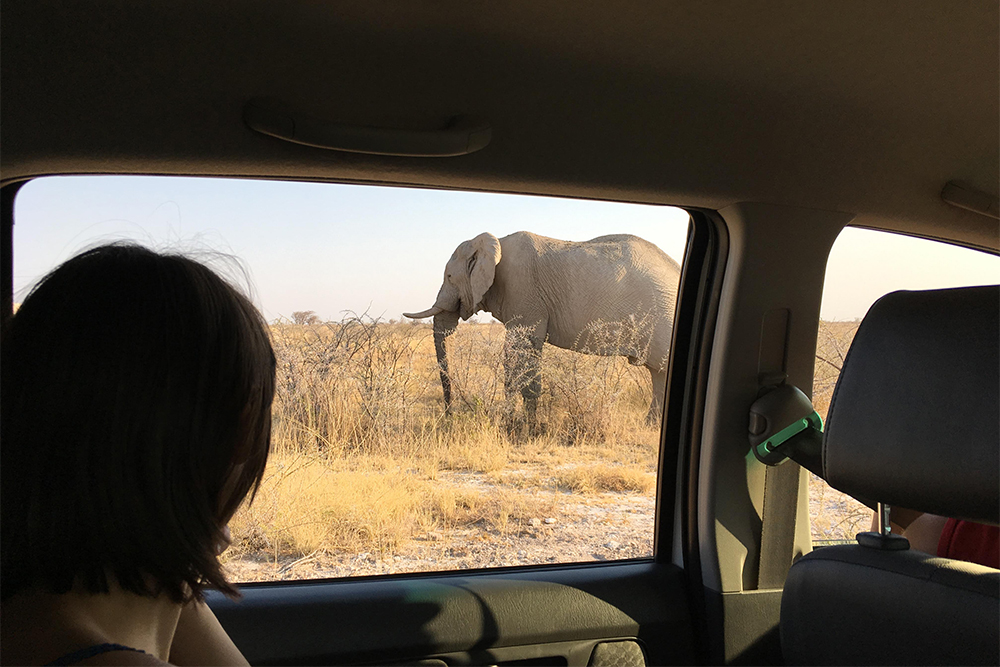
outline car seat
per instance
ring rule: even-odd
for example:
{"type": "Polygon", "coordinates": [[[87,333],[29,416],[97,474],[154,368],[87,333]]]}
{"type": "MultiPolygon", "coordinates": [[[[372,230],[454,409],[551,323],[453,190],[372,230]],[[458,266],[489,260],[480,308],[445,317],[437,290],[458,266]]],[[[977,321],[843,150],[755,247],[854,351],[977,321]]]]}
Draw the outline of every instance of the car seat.
{"type": "MultiPolygon", "coordinates": [[[[1000,286],[890,293],[873,305],[860,326],[841,373],[830,408],[822,452],[824,478],[834,487],[853,496],[935,514],[996,525],[1000,516],[1000,286]]],[[[999,664],[1000,655],[1000,571],[980,565],[939,557],[913,550],[903,538],[870,533],[859,535],[859,544],[822,547],[800,558],[790,569],[783,592],[780,620],[781,646],[786,663],[819,665],[922,664],[999,664]]]]}

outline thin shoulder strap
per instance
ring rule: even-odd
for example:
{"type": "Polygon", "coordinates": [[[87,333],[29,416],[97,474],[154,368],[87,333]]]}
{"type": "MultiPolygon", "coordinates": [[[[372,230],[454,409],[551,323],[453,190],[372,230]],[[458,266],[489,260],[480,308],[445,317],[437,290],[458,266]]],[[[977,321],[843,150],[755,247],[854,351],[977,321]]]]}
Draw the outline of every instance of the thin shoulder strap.
{"type": "Polygon", "coordinates": [[[48,663],[46,665],[55,666],[61,666],[72,665],[100,654],[115,651],[130,651],[145,654],[145,651],[114,643],[104,643],[95,645],[70,653],[48,663]]]}

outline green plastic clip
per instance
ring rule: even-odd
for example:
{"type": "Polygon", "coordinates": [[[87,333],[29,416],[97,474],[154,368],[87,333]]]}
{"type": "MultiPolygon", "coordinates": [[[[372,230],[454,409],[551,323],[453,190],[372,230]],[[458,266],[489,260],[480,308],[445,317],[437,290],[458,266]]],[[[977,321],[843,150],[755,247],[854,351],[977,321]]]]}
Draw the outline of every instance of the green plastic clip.
{"type": "Polygon", "coordinates": [[[820,432],[823,432],[823,422],[818,412],[814,411],[811,415],[796,421],[779,431],[768,439],[757,445],[757,455],[762,458],[767,456],[787,441],[808,428],[812,428],[820,432]]]}

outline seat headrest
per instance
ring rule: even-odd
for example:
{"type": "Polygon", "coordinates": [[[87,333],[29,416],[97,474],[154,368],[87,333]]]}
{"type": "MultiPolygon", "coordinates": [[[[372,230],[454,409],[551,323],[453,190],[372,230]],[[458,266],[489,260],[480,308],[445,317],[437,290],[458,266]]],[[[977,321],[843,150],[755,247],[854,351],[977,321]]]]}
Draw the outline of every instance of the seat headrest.
{"type": "Polygon", "coordinates": [[[936,514],[994,524],[1000,523],[1000,286],[889,293],[873,305],[862,322],[847,357],[830,406],[823,447],[823,473],[831,486],[852,495],[936,514]]]}

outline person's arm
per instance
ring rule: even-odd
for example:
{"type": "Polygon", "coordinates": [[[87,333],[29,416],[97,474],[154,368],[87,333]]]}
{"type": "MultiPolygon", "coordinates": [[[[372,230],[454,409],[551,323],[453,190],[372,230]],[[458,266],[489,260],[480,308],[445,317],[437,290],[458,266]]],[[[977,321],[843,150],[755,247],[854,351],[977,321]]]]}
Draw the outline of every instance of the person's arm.
{"type": "Polygon", "coordinates": [[[180,615],[170,650],[169,661],[172,665],[185,666],[210,665],[241,666],[250,665],[233,642],[206,603],[193,601],[184,606],[180,615]]]}

